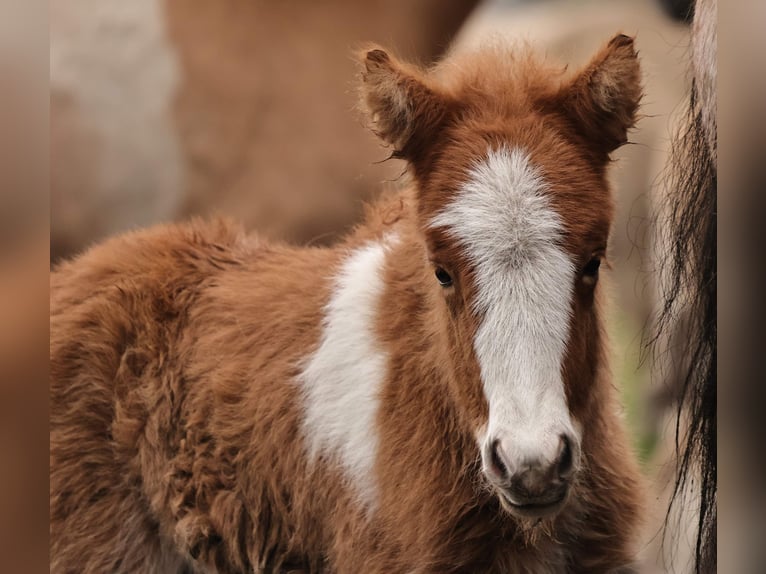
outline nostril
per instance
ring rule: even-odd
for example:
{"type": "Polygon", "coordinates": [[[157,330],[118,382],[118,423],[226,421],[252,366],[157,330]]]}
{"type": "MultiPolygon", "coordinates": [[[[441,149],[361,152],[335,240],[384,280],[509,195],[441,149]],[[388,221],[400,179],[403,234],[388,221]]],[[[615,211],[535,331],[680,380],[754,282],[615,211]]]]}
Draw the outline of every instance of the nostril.
{"type": "Polygon", "coordinates": [[[572,449],[570,439],[565,435],[561,436],[562,445],[557,467],[559,475],[562,476],[566,475],[571,472],[574,463],[572,449]]]}
{"type": "Polygon", "coordinates": [[[500,440],[496,440],[492,442],[491,453],[491,461],[494,468],[498,475],[504,478],[508,478],[508,469],[503,461],[499,451],[500,447],[500,440]]]}

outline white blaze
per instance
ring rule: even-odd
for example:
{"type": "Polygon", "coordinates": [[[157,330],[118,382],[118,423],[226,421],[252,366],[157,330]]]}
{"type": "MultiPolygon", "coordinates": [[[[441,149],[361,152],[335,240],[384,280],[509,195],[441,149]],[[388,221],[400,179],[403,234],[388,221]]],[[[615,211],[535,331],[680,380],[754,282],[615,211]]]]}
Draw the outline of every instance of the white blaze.
{"type": "Polygon", "coordinates": [[[368,508],[374,506],[376,491],[373,470],[378,445],[377,418],[380,390],[385,378],[387,358],[376,339],[375,325],[380,297],[383,291],[383,273],[387,246],[385,242],[369,244],[353,252],[345,262],[336,278],[334,291],[325,311],[322,337],[318,348],[309,358],[298,378],[304,392],[305,402],[303,433],[311,462],[321,457],[338,462],[359,498],[368,508]]]}
{"type": "Polygon", "coordinates": [[[488,427],[481,441],[500,439],[505,449],[516,461],[543,456],[553,460],[560,446],[559,435],[566,432],[577,438],[569,413],[561,371],[568,338],[575,267],[561,244],[563,224],[545,196],[546,184],[522,150],[502,148],[490,152],[486,160],[472,169],[468,181],[449,205],[432,220],[432,227],[445,227],[450,235],[458,240],[475,267],[477,290],[475,310],[481,318],[474,344],[489,410],[488,427]]]}

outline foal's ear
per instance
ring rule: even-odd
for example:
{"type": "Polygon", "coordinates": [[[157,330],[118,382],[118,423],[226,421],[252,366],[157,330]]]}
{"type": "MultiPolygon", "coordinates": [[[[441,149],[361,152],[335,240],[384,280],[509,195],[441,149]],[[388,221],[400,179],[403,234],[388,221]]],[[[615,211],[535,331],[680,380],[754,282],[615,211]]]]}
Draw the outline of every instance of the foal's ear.
{"type": "Polygon", "coordinates": [[[394,148],[394,156],[413,160],[427,142],[437,131],[446,117],[447,107],[445,98],[429,85],[423,72],[398,61],[381,48],[371,47],[361,52],[360,59],[364,67],[362,74],[361,100],[373,130],[382,140],[394,148]]]}
{"type": "Polygon", "coordinates": [[[565,86],[559,96],[563,98],[563,107],[566,113],[575,124],[576,129],[586,136],[597,151],[604,154],[608,154],[627,142],[627,132],[636,122],[636,114],[642,94],[639,64],[633,38],[620,34],[610,40],[606,46],[597,53],[588,65],[565,86]]]}

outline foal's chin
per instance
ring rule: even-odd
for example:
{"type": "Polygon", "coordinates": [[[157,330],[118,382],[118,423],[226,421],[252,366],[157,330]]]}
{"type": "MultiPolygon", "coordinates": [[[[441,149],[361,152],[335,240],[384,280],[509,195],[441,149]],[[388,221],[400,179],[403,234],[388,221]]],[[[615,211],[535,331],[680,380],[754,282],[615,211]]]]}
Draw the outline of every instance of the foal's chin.
{"type": "Polygon", "coordinates": [[[555,518],[566,506],[569,500],[571,488],[567,488],[563,495],[555,500],[543,503],[531,503],[525,504],[514,501],[507,492],[499,488],[495,488],[496,494],[504,511],[516,518],[526,522],[538,523],[538,522],[555,518]]]}

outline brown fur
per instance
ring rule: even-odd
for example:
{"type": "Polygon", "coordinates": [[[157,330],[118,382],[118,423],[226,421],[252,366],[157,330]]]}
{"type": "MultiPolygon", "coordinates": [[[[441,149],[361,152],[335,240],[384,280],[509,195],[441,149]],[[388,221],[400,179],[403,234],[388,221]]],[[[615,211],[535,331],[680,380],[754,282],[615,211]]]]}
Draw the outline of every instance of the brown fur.
{"type": "Polygon", "coordinates": [[[606,153],[624,140],[638,102],[638,68],[631,42],[618,36],[579,74],[569,80],[525,55],[495,49],[449,61],[429,74],[404,66],[379,48],[365,53],[365,99],[381,135],[410,163],[414,185],[370,208],[365,224],[335,248],[292,248],[246,236],[230,223],[196,223],[158,228],[113,239],[54,271],[51,283],[51,572],[166,572],[184,568],[225,572],[277,572],[294,570],[346,572],[608,572],[631,563],[641,501],[640,478],[624,434],[608,367],[601,318],[602,290],[577,286],[568,353],[563,366],[571,413],[583,426],[583,466],[569,504],[555,517],[536,524],[510,516],[482,481],[473,431],[488,417],[471,340],[478,322],[469,305],[475,293],[470,263],[450,239],[422,225],[454,195],[471,164],[491,146],[508,142],[524,146],[551,185],[551,201],[566,223],[565,248],[584,266],[593,252],[605,250],[613,210],[605,177],[606,153]],[[332,293],[332,278],[350,250],[393,230],[399,235],[383,270],[385,288],[377,315],[377,339],[390,357],[376,424],[380,442],[375,465],[380,500],[371,518],[355,502],[338,467],[325,460],[309,466],[303,451],[301,396],[294,381],[301,361],[319,343],[323,307],[332,293]],[[430,260],[452,266],[459,283],[447,294],[434,282],[430,260]]]}

